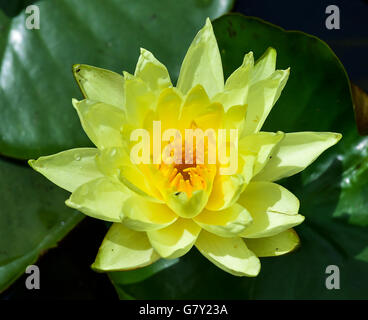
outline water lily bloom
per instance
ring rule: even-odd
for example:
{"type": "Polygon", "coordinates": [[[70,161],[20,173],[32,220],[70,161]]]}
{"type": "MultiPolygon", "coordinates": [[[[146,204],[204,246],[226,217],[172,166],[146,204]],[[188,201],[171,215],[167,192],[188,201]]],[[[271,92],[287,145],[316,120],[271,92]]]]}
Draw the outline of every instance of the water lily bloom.
{"type": "MultiPolygon", "coordinates": [[[[261,131],[263,123],[278,99],[288,79],[290,70],[275,70],[277,52],[271,47],[255,63],[252,51],[246,54],[241,66],[224,82],[221,58],[210,20],[207,19],[205,26],[199,31],[189,48],[182,64],[176,87],[172,84],[167,68],[148,51],[142,48],[134,75],[125,72],[121,75],[107,70],[85,65],[74,65],[73,72],[85,99],[72,101],[84,130],[96,148],[78,148],[28,161],[32,167],[54,183],[72,193],[66,204],[91,217],[113,222],[103,241],[92,267],[100,271],[131,270],[149,265],[161,258],[171,259],[183,256],[194,246],[209,260],[218,267],[235,276],[257,276],[260,270],[260,257],[277,256],[293,251],[299,245],[299,238],[293,228],[303,222],[304,216],[299,214],[299,201],[293,194],[274,181],[299,173],[310,164],[324,151],[339,141],[341,134],[328,132],[300,132],[290,133],[261,131]],[[190,150],[191,162],[155,163],[133,163],[130,152],[138,143],[130,138],[136,129],[143,129],[152,134],[154,121],[160,121],[162,131],[173,127],[182,132],[189,128],[238,130],[237,140],[232,143],[217,138],[215,145],[206,143],[201,154],[190,150]],[[220,174],[221,169],[226,169],[227,165],[220,162],[210,163],[205,159],[211,148],[220,148],[221,144],[237,146],[237,168],[230,174],[220,174]]],[[[153,158],[152,146],[148,158],[153,158]]],[[[146,141],[151,147],[154,141],[146,141]]]]}

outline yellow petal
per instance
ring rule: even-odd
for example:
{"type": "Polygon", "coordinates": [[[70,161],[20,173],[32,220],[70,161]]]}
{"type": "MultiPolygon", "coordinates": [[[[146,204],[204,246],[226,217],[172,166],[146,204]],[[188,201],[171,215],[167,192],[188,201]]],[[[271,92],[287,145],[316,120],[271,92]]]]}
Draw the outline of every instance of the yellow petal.
{"type": "Polygon", "coordinates": [[[239,139],[241,138],[241,134],[243,130],[244,126],[244,123],[247,107],[246,105],[237,105],[229,108],[226,112],[224,116],[223,124],[224,128],[228,129],[238,129],[238,135],[239,139]]]}
{"type": "Polygon", "coordinates": [[[247,226],[252,222],[252,218],[248,211],[243,207],[236,203],[228,208],[223,210],[217,211],[211,211],[204,209],[199,215],[194,218],[194,221],[198,224],[204,229],[219,236],[226,237],[233,237],[244,231],[247,226]]]}
{"type": "Polygon", "coordinates": [[[157,96],[141,78],[131,75],[124,71],[125,85],[125,110],[128,122],[137,128],[141,128],[144,120],[148,112],[153,109],[156,103],[157,96]]]}
{"type": "Polygon", "coordinates": [[[184,94],[188,93],[190,89],[199,84],[203,86],[209,96],[212,97],[223,90],[224,86],[224,80],[221,59],[217,43],[210,20],[208,18],[205,25],[198,33],[194,39],[186,55],[182,64],[178,81],[177,87],[184,94]]]}
{"type": "Polygon", "coordinates": [[[85,98],[92,100],[101,102],[115,106],[124,109],[124,78],[120,75],[114,72],[107,70],[91,66],[81,64],[73,65],[73,74],[85,98]]]}
{"type": "Polygon", "coordinates": [[[205,90],[202,85],[197,85],[191,89],[187,95],[183,104],[182,109],[180,115],[180,122],[181,128],[191,128],[192,120],[198,116],[198,115],[202,114],[206,107],[210,104],[210,100],[205,90]]]}
{"type": "Polygon", "coordinates": [[[153,91],[160,91],[171,86],[172,86],[169,74],[166,67],[160,62],[156,59],[152,53],[142,48],[140,50],[140,56],[136,68],[135,72],[135,76],[137,76],[143,80],[149,87],[153,91]]]}
{"type": "Polygon", "coordinates": [[[253,58],[253,54],[254,53],[250,52],[244,56],[242,65],[230,75],[225,84],[224,91],[218,93],[212,100],[218,102],[223,105],[225,110],[228,110],[230,107],[238,105],[244,105],[246,104],[249,87],[250,80],[253,68],[254,61],[253,58]]]}
{"type": "Polygon", "coordinates": [[[174,88],[167,88],[162,91],[158,99],[157,103],[157,107],[156,111],[157,111],[158,118],[161,122],[161,126],[162,132],[168,129],[178,129],[178,120],[182,102],[182,99],[178,91],[174,88]]]}
{"type": "Polygon", "coordinates": [[[261,128],[269,113],[279,97],[289,77],[289,69],[285,70],[278,70],[273,73],[267,78],[257,82],[252,86],[250,87],[248,95],[248,106],[244,129],[244,133],[247,134],[258,132],[261,128]]]}
{"type": "Polygon", "coordinates": [[[78,187],[66,202],[67,205],[80,211],[89,216],[107,221],[116,222],[121,222],[123,215],[123,211],[122,211],[124,202],[131,196],[131,192],[120,183],[108,178],[103,177],[91,181],[78,187]]]}
{"type": "Polygon", "coordinates": [[[260,262],[256,255],[252,251],[248,249],[244,241],[240,237],[228,238],[223,238],[208,232],[203,229],[197,240],[195,245],[204,256],[218,267],[231,274],[237,276],[246,276],[253,277],[257,276],[260,270],[260,262]]]}
{"type": "Polygon", "coordinates": [[[257,82],[267,78],[275,71],[276,63],[276,59],[277,53],[275,49],[271,47],[269,47],[265,52],[257,61],[252,72],[252,74],[250,82],[251,85],[257,82]]]}
{"type": "Polygon", "coordinates": [[[148,237],[150,242],[153,247],[161,257],[166,258],[173,259],[181,256],[187,253],[191,249],[197,238],[201,230],[199,226],[190,219],[185,219],[179,218],[178,220],[166,228],[147,232],[148,237]]]}
{"type": "Polygon", "coordinates": [[[266,165],[267,161],[269,161],[271,154],[274,149],[280,142],[284,138],[284,133],[280,132],[276,133],[264,132],[259,132],[259,133],[248,135],[243,138],[239,141],[239,153],[246,155],[252,154],[256,156],[253,173],[255,175],[266,165]]]}
{"type": "Polygon", "coordinates": [[[298,132],[294,133],[287,133],[285,137],[275,149],[272,154],[272,157],[260,173],[254,177],[254,180],[261,181],[274,181],[299,173],[316,160],[321,153],[338,142],[342,137],[340,133],[320,132],[298,132]]]}
{"type": "Polygon", "coordinates": [[[239,198],[238,202],[248,210],[253,218],[253,222],[241,233],[241,237],[252,238],[269,237],[291,228],[303,222],[304,220],[304,216],[298,214],[299,206],[299,200],[289,191],[283,187],[274,183],[268,182],[251,182],[246,188],[239,198]]]}
{"type": "Polygon", "coordinates": [[[160,202],[162,198],[159,192],[150,182],[152,183],[138,167],[138,166],[131,162],[130,156],[124,148],[113,147],[102,150],[96,158],[96,162],[99,169],[102,172],[106,175],[117,178],[123,183],[132,191],[143,197],[145,197],[150,200],[160,202]]]}
{"type": "Polygon", "coordinates": [[[224,116],[223,106],[221,104],[217,103],[213,103],[204,108],[203,111],[199,115],[194,118],[194,122],[196,126],[200,128],[204,131],[208,129],[210,129],[217,130],[217,129],[222,127],[223,120],[224,116]]]}
{"type": "Polygon", "coordinates": [[[239,155],[238,168],[238,173],[233,175],[223,175],[217,174],[214,180],[211,194],[206,205],[206,209],[216,211],[225,209],[229,207],[235,203],[246,186],[250,181],[252,177],[255,158],[254,156],[245,156],[239,155]]]}
{"type": "Polygon", "coordinates": [[[244,239],[245,242],[249,249],[253,251],[258,257],[262,257],[277,256],[285,254],[294,250],[299,246],[300,240],[296,232],[292,229],[287,230],[273,236],[263,238],[251,239],[244,239]]]}
{"type": "Polygon", "coordinates": [[[125,119],[124,112],[120,109],[104,103],[92,101],[87,99],[80,101],[73,99],[73,104],[78,113],[82,126],[84,130],[92,142],[100,149],[117,146],[117,147],[122,146],[123,142],[121,132],[125,119]]]}
{"type": "MultiPolygon", "coordinates": [[[[231,74],[226,81],[225,86],[225,90],[240,89],[244,89],[248,84],[250,76],[253,72],[253,68],[254,62],[253,52],[249,52],[244,56],[242,65],[231,74]]],[[[242,103],[235,103],[238,104],[244,104],[242,103]]]]}
{"type": "Polygon", "coordinates": [[[102,176],[102,172],[97,167],[95,160],[98,150],[94,148],[75,148],[77,149],[72,149],[48,156],[43,156],[36,160],[29,160],[28,162],[30,166],[58,186],[70,192],[72,192],[81,185],[102,176]]]}
{"type": "Polygon", "coordinates": [[[120,271],[130,270],[143,267],[151,264],[160,258],[148,241],[146,233],[131,230],[120,223],[114,223],[110,228],[105,237],[100,247],[95,261],[92,266],[92,268],[98,271],[120,271]]]}
{"type": "Polygon", "coordinates": [[[166,201],[168,206],[178,215],[183,218],[192,218],[198,215],[203,209],[205,207],[208,200],[210,190],[195,190],[189,198],[186,192],[175,192],[166,194],[166,201]]]}
{"type": "Polygon", "coordinates": [[[166,204],[160,204],[151,202],[146,200],[141,197],[137,196],[133,196],[125,202],[123,207],[124,219],[123,221],[124,225],[131,229],[138,231],[145,231],[156,230],[164,228],[175,222],[178,218],[176,214],[171,210],[170,210],[166,204]]]}

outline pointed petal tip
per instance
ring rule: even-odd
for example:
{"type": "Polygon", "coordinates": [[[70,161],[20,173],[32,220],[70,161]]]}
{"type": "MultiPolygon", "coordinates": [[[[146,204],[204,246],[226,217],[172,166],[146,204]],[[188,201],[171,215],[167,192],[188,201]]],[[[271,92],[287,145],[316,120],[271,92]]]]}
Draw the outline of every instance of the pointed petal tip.
{"type": "Polygon", "coordinates": [[[78,110],[78,105],[80,102],[80,101],[74,98],[72,98],[72,104],[74,108],[74,109],[78,110]]]}
{"type": "Polygon", "coordinates": [[[68,199],[64,201],[65,205],[72,208],[77,209],[78,209],[77,206],[78,205],[73,204],[70,198],[70,196],[68,199]]]}
{"type": "Polygon", "coordinates": [[[106,271],[104,270],[99,269],[96,265],[96,262],[93,262],[90,266],[91,269],[95,272],[102,273],[106,271]]]}
{"type": "Polygon", "coordinates": [[[136,77],[132,74],[126,71],[121,72],[123,73],[123,76],[125,80],[131,80],[135,78],[136,77]]]}
{"type": "Polygon", "coordinates": [[[265,55],[270,55],[274,56],[274,59],[276,59],[277,55],[277,50],[274,48],[270,46],[270,47],[267,48],[264,54],[265,55]]]}
{"type": "Polygon", "coordinates": [[[140,55],[144,57],[142,58],[147,58],[147,55],[153,55],[150,51],[142,47],[140,47],[140,55]]]}
{"type": "Polygon", "coordinates": [[[318,132],[318,134],[324,135],[326,140],[329,140],[330,142],[330,147],[336,144],[342,139],[343,135],[341,133],[331,132],[318,132]]]}
{"type": "Polygon", "coordinates": [[[42,174],[44,174],[39,170],[42,170],[43,166],[43,164],[40,164],[38,160],[40,159],[31,159],[27,161],[30,167],[34,170],[42,174]]]}
{"type": "Polygon", "coordinates": [[[289,78],[291,70],[291,67],[289,67],[283,71],[285,71],[285,77],[288,78],[289,78]]]}
{"type": "Polygon", "coordinates": [[[81,65],[82,64],[73,64],[72,67],[72,72],[74,73],[78,73],[80,69],[81,65]]]}
{"type": "Polygon", "coordinates": [[[336,143],[340,141],[342,139],[343,135],[340,133],[334,133],[335,135],[336,143]]]}
{"type": "Polygon", "coordinates": [[[206,18],[205,26],[209,26],[212,27],[212,25],[211,21],[209,17],[206,18]]]}
{"type": "Polygon", "coordinates": [[[28,165],[34,169],[35,169],[35,164],[36,160],[32,159],[31,159],[27,161],[28,165]]]}
{"type": "Polygon", "coordinates": [[[249,52],[245,54],[243,58],[242,67],[245,67],[251,65],[253,68],[254,64],[254,55],[253,51],[249,51],[249,52]]]}

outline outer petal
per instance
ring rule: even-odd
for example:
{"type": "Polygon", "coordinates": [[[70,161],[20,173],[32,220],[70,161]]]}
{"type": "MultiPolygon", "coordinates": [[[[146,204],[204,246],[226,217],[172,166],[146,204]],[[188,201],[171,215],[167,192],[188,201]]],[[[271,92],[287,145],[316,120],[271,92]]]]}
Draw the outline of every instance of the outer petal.
{"type": "Polygon", "coordinates": [[[123,216],[122,211],[124,202],[131,196],[131,192],[125,187],[123,185],[108,178],[103,177],[91,181],[77,188],[66,202],[67,205],[80,211],[89,216],[107,221],[116,222],[121,222],[123,216]]]}
{"type": "Polygon", "coordinates": [[[73,74],[85,98],[87,98],[91,100],[103,102],[124,109],[124,78],[120,75],[111,71],[91,66],[81,64],[73,65],[73,74]]]}
{"type": "Polygon", "coordinates": [[[245,242],[250,250],[251,250],[259,257],[277,256],[285,254],[294,250],[299,246],[300,240],[297,234],[293,229],[289,229],[273,236],[269,237],[254,239],[244,239],[245,242]]]}
{"type": "Polygon", "coordinates": [[[154,249],[158,252],[161,257],[173,259],[181,256],[187,253],[191,249],[197,238],[201,230],[199,226],[190,219],[185,219],[179,218],[176,222],[167,227],[163,229],[152,231],[148,231],[147,234],[150,242],[154,249]]]}
{"type": "Polygon", "coordinates": [[[160,62],[156,59],[152,53],[142,48],[140,50],[140,56],[135,71],[135,75],[141,78],[149,87],[153,91],[160,91],[171,86],[172,86],[169,74],[166,67],[160,62]]]}
{"type": "Polygon", "coordinates": [[[73,104],[78,113],[83,128],[86,133],[92,142],[100,149],[117,146],[117,147],[122,146],[123,142],[121,133],[125,120],[124,112],[118,108],[104,103],[92,101],[87,99],[80,101],[73,99],[73,104]]]}
{"type": "Polygon", "coordinates": [[[320,132],[299,132],[295,133],[287,133],[285,137],[275,149],[272,154],[272,158],[268,162],[264,168],[254,179],[258,181],[275,181],[295,174],[300,172],[317,159],[318,156],[324,151],[338,142],[342,137],[340,133],[320,132]]]}
{"type": "Polygon", "coordinates": [[[203,229],[195,244],[198,249],[204,256],[218,267],[231,274],[237,276],[246,276],[253,277],[257,276],[260,270],[260,261],[254,253],[248,249],[244,241],[240,237],[230,238],[223,238],[208,232],[203,229]]]}
{"type": "Polygon", "coordinates": [[[264,167],[269,159],[271,154],[274,149],[283,138],[285,133],[280,132],[276,133],[264,132],[260,132],[258,133],[246,136],[239,141],[239,153],[246,155],[252,154],[256,156],[253,173],[255,175],[264,167]]]}
{"type": "Polygon", "coordinates": [[[285,70],[277,70],[267,78],[256,83],[250,87],[248,95],[248,106],[244,129],[244,134],[249,134],[257,132],[260,130],[269,113],[279,97],[289,77],[289,69],[285,70]]]}
{"type": "Polygon", "coordinates": [[[177,86],[184,95],[192,88],[198,84],[201,84],[205,89],[209,97],[213,97],[217,93],[222,91],[224,87],[224,80],[221,59],[217,43],[210,20],[208,18],[205,25],[198,33],[194,39],[186,55],[182,64],[177,86]]]}
{"type": "Polygon", "coordinates": [[[254,61],[252,52],[250,52],[244,56],[242,65],[230,75],[225,84],[224,90],[216,95],[213,99],[213,101],[219,102],[223,105],[225,110],[228,110],[230,107],[240,105],[245,105],[246,103],[249,87],[250,80],[253,68],[254,61]]]}
{"type": "Polygon", "coordinates": [[[48,179],[60,187],[70,192],[72,192],[81,185],[104,175],[102,173],[97,167],[95,160],[96,155],[98,154],[98,150],[94,148],[77,148],[61,152],[53,155],[41,157],[36,160],[29,160],[28,162],[32,168],[42,174],[48,179]]]}
{"type": "Polygon", "coordinates": [[[149,265],[156,261],[161,257],[154,251],[149,242],[145,233],[131,230],[119,223],[114,223],[110,228],[103,241],[95,261],[92,266],[93,269],[103,271],[108,271],[131,270],[149,265]]]}
{"type": "Polygon", "coordinates": [[[269,237],[291,228],[303,222],[305,218],[301,215],[297,214],[299,209],[299,201],[293,194],[283,187],[274,183],[266,182],[252,182],[247,187],[240,197],[238,202],[248,210],[251,214],[254,222],[241,233],[241,237],[253,238],[269,237]]]}
{"type": "Polygon", "coordinates": [[[275,71],[276,63],[276,58],[277,54],[275,49],[271,47],[269,47],[265,52],[257,61],[255,65],[253,70],[252,75],[250,82],[250,85],[267,78],[275,71]]]}
{"type": "Polygon", "coordinates": [[[134,196],[127,200],[124,204],[123,210],[124,216],[123,224],[132,229],[138,231],[147,231],[160,229],[164,228],[168,226],[176,221],[178,217],[165,204],[160,204],[151,202],[144,199],[138,196],[134,196]]]}
{"type": "Polygon", "coordinates": [[[244,231],[247,226],[252,222],[252,218],[249,212],[243,207],[236,203],[229,208],[219,211],[215,211],[203,210],[199,215],[194,218],[194,221],[198,224],[204,229],[219,236],[224,237],[233,237],[244,231]]]}

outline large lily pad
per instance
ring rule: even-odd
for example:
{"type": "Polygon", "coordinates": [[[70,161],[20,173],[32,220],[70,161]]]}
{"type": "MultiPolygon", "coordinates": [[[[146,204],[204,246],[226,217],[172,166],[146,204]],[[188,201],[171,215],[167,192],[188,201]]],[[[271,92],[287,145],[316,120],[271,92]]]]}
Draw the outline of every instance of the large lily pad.
{"type": "Polygon", "coordinates": [[[81,94],[72,76],[71,66],[76,63],[84,63],[120,72],[124,70],[133,72],[139,53],[139,48],[143,47],[151,51],[169,68],[172,77],[175,81],[186,50],[198,29],[203,25],[206,17],[215,18],[229,10],[234,0],[193,0],[181,1],[163,0],[157,1],[131,0],[91,0],[87,1],[69,0],[37,2],[40,10],[40,30],[28,30],[24,27],[27,16],[24,12],[11,19],[0,11],[0,53],[1,58],[0,81],[0,112],[2,116],[0,124],[0,154],[22,159],[34,158],[78,146],[86,146],[90,144],[71,105],[71,97],[81,98],[81,94]]]}
{"type": "Polygon", "coordinates": [[[0,201],[1,205],[0,214],[0,292],[6,288],[19,276],[24,273],[27,266],[35,262],[40,254],[53,247],[83,218],[82,214],[65,206],[64,201],[68,197],[67,192],[62,190],[45,179],[40,175],[21,164],[14,163],[0,158],[0,201]]]}
{"type": "Polygon", "coordinates": [[[222,56],[225,74],[229,75],[241,63],[244,53],[252,50],[257,58],[271,45],[278,50],[278,68],[291,67],[291,75],[283,94],[271,113],[263,130],[282,130],[286,132],[315,130],[341,132],[344,136],[340,143],[327,152],[304,172],[281,182],[299,197],[301,204],[301,213],[306,216],[306,221],[297,228],[302,244],[297,251],[285,256],[262,259],[262,269],[258,278],[239,278],[231,276],[216,268],[194,249],[177,263],[145,280],[135,284],[116,283],[128,298],[170,299],[175,298],[274,299],[337,299],[368,298],[368,216],[368,138],[360,137],[357,133],[351,99],[349,81],[342,65],[327,45],[318,39],[300,32],[289,32],[258,19],[236,15],[227,15],[214,22],[214,28],[222,56]],[[327,277],[326,268],[330,265],[337,265],[340,270],[341,281],[339,290],[327,290],[325,283],[327,277]]]}

